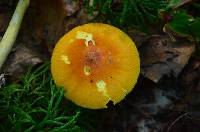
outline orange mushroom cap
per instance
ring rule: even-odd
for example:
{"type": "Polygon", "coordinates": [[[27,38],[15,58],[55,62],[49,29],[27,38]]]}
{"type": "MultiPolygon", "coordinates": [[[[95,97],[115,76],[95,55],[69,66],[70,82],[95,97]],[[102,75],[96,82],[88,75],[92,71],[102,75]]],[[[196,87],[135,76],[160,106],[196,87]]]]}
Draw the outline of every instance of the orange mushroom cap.
{"type": "Polygon", "coordinates": [[[139,75],[140,70],[140,66],[139,55],[136,47],[133,41],[123,32],[119,29],[115,27],[111,26],[107,24],[95,23],[90,23],[75,28],[70,31],[61,38],[56,45],[55,49],[54,49],[51,61],[51,69],[53,78],[55,82],[58,86],[63,86],[65,90],[65,96],[70,100],[76,104],[83,107],[93,109],[107,108],[106,104],[111,101],[115,104],[119,102],[133,89],[139,75]]]}

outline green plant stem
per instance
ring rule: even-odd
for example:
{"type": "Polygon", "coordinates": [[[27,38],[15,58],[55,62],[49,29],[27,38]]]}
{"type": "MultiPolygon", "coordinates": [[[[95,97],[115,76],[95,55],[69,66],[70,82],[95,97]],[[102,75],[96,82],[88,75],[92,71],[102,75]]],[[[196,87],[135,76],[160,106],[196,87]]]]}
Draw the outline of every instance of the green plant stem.
{"type": "Polygon", "coordinates": [[[16,8],[11,20],[7,29],[0,43],[0,70],[5,61],[12,48],[17,36],[23,17],[28,6],[29,6],[30,0],[19,0],[19,1],[16,8]]]}

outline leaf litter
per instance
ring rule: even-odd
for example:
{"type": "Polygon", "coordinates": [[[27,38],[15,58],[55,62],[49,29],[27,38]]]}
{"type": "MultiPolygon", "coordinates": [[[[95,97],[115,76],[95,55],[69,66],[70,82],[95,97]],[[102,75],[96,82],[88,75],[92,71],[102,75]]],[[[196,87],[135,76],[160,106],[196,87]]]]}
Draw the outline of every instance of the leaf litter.
{"type": "MultiPolygon", "coordinates": [[[[56,41],[66,32],[78,25],[92,21],[99,22],[116,23],[111,16],[112,21],[108,20],[112,13],[110,9],[106,10],[110,3],[115,11],[121,11],[120,5],[121,1],[113,1],[118,4],[112,4],[107,0],[98,3],[98,0],[92,2],[100,4],[96,6],[103,9],[99,12],[96,8],[92,15],[87,12],[84,1],[69,0],[69,1],[64,0],[64,4],[58,4],[60,1],[42,2],[37,6],[40,1],[36,0],[32,4],[27,13],[18,38],[15,43],[15,47],[9,57],[8,62],[4,65],[4,69],[1,73],[0,77],[1,117],[0,115],[1,123],[0,130],[4,131],[11,130],[9,131],[22,130],[33,131],[37,130],[52,131],[66,130],[73,131],[114,131],[118,132],[135,131],[141,132],[150,131],[167,131],[171,132],[182,131],[200,130],[199,121],[200,117],[199,110],[200,99],[199,98],[200,83],[199,70],[199,58],[195,51],[197,47],[194,41],[189,41],[181,38],[181,35],[164,34],[156,29],[150,28],[150,33],[143,30],[139,32],[132,27],[124,29],[133,39],[139,47],[142,66],[142,71],[136,87],[121,103],[115,106],[110,102],[108,109],[94,111],[80,108],[75,106],[63,97],[63,93],[62,89],[57,89],[52,80],[49,69],[49,65],[41,66],[44,61],[50,59],[51,53],[56,41]],[[26,71],[31,64],[33,67],[26,71]],[[102,2],[107,2],[102,6],[102,2]],[[104,17],[105,13],[110,13],[104,17]],[[42,8],[47,7],[46,11],[42,8]],[[35,19],[39,13],[38,19],[35,19]]],[[[4,1],[0,1],[0,30],[1,36],[5,31],[16,2],[14,0],[4,1]]],[[[179,1],[171,0],[177,2],[171,8],[176,8],[176,10],[185,6],[191,6],[191,1],[179,1]]],[[[126,24],[124,20],[129,17],[120,17],[125,27],[130,23],[126,24]]],[[[141,11],[140,5],[132,11],[141,11]]],[[[150,9],[148,5],[145,9],[150,9]]],[[[132,24],[138,24],[137,21],[132,24]]],[[[141,4],[145,5],[145,2],[141,4]]],[[[196,7],[198,7],[198,1],[196,7]]]]}

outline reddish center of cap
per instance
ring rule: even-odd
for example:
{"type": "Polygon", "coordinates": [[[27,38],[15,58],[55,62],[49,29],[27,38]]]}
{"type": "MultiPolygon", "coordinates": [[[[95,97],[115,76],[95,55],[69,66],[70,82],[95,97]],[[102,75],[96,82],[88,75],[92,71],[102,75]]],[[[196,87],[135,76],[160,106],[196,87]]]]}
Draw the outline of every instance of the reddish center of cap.
{"type": "Polygon", "coordinates": [[[96,47],[98,46],[93,45],[91,41],[88,45],[88,46],[85,52],[85,64],[90,66],[99,65],[97,64],[101,63],[102,58],[102,54],[99,48],[96,47]]]}

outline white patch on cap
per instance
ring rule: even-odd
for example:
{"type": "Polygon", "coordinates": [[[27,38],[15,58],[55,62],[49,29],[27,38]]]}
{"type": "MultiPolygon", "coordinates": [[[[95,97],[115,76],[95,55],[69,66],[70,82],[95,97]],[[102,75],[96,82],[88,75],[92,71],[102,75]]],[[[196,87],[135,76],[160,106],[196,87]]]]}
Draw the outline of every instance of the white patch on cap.
{"type": "Polygon", "coordinates": [[[85,44],[88,48],[88,43],[91,41],[93,45],[95,45],[95,41],[93,39],[93,35],[90,33],[89,33],[82,31],[78,31],[76,35],[76,38],[79,39],[84,39],[85,40],[85,44]]]}
{"type": "Polygon", "coordinates": [[[88,75],[86,76],[90,75],[91,71],[91,67],[86,65],[85,65],[83,69],[85,75],[88,75]]]}
{"type": "Polygon", "coordinates": [[[106,83],[102,80],[101,80],[97,82],[96,85],[98,91],[103,93],[103,95],[109,98],[110,101],[111,99],[112,98],[108,95],[106,87],[106,83]]]}
{"type": "Polygon", "coordinates": [[[61,58],[64,62],[66,64],[70,64],[70,62],[68,56],[64,55],[62,55],[61,58]]]}

